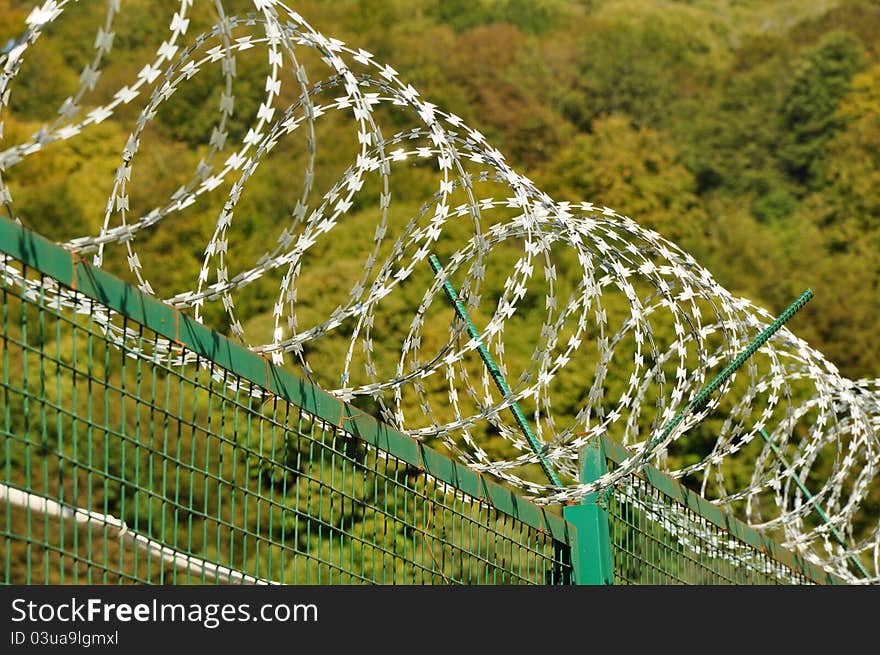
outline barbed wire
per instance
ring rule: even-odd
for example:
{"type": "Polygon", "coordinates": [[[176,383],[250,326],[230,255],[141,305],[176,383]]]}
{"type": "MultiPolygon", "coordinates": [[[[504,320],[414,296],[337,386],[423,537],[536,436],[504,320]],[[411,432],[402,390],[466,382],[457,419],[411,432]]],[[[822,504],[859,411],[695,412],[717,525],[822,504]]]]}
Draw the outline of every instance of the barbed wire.
{"type": "MultiPolygon", "coordinates": [[[[109,248],[120,248],[140,290],[155,295],[150,268],[137,248],[150,229],[175,230],[174,216],[216,193],[223,197],[196,281],[163,299],[203,321],[207,304],[222,306],[232,336],[281,365],[296,363],[306,377],[340,380],[330,391],[344,400],[374,402],[382,419],[416,438],[438,440],[470,467],[507,481],[543,503],[573,502],[622,481],[650,460],[674,477],[699,479],[700,491],[720,506],[743,509],[751,526],[783,535],[786,544],[852,582],[847,559],[864,555],[873,562],[872,583],[880,580],[880,523],[869,513],[880,464],[880,380],[848,380],[815,349],[783,327],[702,406],[691,408],[663,440],[656,437],[703,387],[715,368],[732,360],[774,317],[766,310],[725,290],[690,254],[633,219],[605,206],[554,199],[512,168],[479,131],[425,99],[390,66],[319,31],[281,1],[255,0],[248,14],[228,13],[229,2],[180,0],[156,55],[106,103],[86,107],[113,50],[120,0],[110,0],[76,90],[32,137],[0,150],[0,199],[10,217],[20,221],[8,182],[16,165],[57,142],[67,141],[141,100],[143,104],[122,150],[98,234],[76,236],[64,245],[102,266],[109,248]],[[145,136],[175,92],[193,78],[220,69],[219,110],[196,169],[176,191],[147,211],[135,211],[130,200],[136,168],[141,176],[159,174],[142,153],[145,136]],[[305,163],[298,195],[277,239],[241,271],[232,274],[230,241],[246,186],[282,143],[304,134],[305,163]],[[313,256],[358,212],[375,215],[375,231],[363,253],[362,272],[342,303],[312,326],[302,326],[302,298],[321,291],[301,282],[313,256]],[[252,49],[264,56],[263,96],[239,143],[230,138],[239,58],[252,49]],[[391,366],[376,350],[385,305],[416,279],[426,281],[391,366]],[[258,279],[280,276],[272,311],[272,339],[255,342],[234,300],[258,279]],[[321,121],[355,127],[350,165],[322,192],[318,183],[321,121]],[[580,481],[579,454],[587,443],[605,433],[627,446],[632,456],[598,480],[580,481]],[[487,367],[475,366],[477,350],[488,348],[505,378],[522,358],[505,352],[521,336],[523,315],[535,326],[534,351],[506,393],[498,394],[487,367]],[[407,176],[414,166],[433,175],[434,190],[416,212],[395,203],[393,177],[407,176]],[[336,370],[310,364],[310,347],[331,335],[349,342],[336,370]],[[446,281],[455,282],[467,311],[485,318],[475,339],[456,318],[443,294],[446,281]],[[537,452],[507,416],[520,403],[527,406],[540,448],[537,452]],[[724,418],[695,446],[682,439],[719,408],[724,418]],[[562,475],[562,485],[540,483],[534,473],[544,457],[562,475]],[[429,257],[438,249],[447,254],[441,270],[430,277],[429,257]],[[732,461],[752,468],[748,482],[730,476],[732,461]],[[216,22],[193,38],[190,25],[208,16],[216,22]],[[502,437],[507,447],[487,446],[487,432],[502,437]],[[497,281],[497,261],[514,262],[497,281]],[[576,409],[553,410],[562,397],[570,407],[574,393],[576,409]],[[792,476],[813,486],[809,499],[792,476]],[[807,519],[818,506],[829,521],[807,519]],[[846,547],[833,538],[835,531],[845,536],[846,547]],[[447,337],[435,344],[439,324],[447,337]],[[774,449],[788,455],[784,467],[774,449]]],[[[0,56],[0,112],[8,113],[23,62],[72,4],[61,0],[44,2],[28,15],[22,35],[9,41],[0,56]]],[[[135,341],[106,314],[98,317],[120,347],[135,341]]],[[[7,274],[35,294],[47,292],[7,265],[7,274]]],[[[166,357],[172,345],[161,341],[142,357],[166,357]]],[[[55,288],[59,302],[76,307],[77,297],[55,288]]]]}

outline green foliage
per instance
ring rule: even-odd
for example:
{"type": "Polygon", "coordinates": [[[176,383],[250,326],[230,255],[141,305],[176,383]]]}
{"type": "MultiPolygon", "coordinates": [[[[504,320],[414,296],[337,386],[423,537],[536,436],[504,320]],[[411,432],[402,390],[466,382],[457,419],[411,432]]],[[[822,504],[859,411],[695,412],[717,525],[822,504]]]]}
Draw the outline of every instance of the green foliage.
{"type": "Polygon", "coordinates": [[[821,178],[825,165],[825,146],[841,126],[840,118],[836,111],[839,103],[850,88],[852,77],[862,66],[863,55],[859,40],[846,32],[834,32],[825,36],[816,47],[807,53],[796,65],[793,78],[787,90],[781,113],[784,140],[781,150],[781,159],[786,171],[796,183],[809,187],[821,178]]]}
{"type": "Polygon", "coordinates": [[[705,218],[698,204],[693,176],[678,160],[677,152],[664,134],[646,127],[635,128],[625,116],[611,116],[595,120],[592,133],[579,135],[560,151],[542,186],[557,198],[588,198],[592,201],[613,207],[677,242],[689,241],[701,231],[705,218]]]}
{"type": "Polygon", "coordinates": [[[559,103],[561,113],[581,128],[586,130],[597,117],[610,114],[627,114],[637,125],[668,126],[671,116],[671,107],[677,99],[693,94],[702,86],[711,62],[707,58],[712,49],[706,35],[692,28],[688,21],[652,13],[647,17],[636,15],[591,21],[585,25],[588,29],[573,42],[575,74],[570,88],[562,90],[559,103]]]}
{"type": "Polygon", "coordinates": [[[785,188],[772,188],[764,195],[760,197],[754,202],[753,209],[754,214],[757,219],[762,222],[769,222],[785,218],[792,214],[797,208],[797,201],[785,188]]]}
{"type": "Polygon", "coordinates": [[[440,0],[431,13],[438,21],[448,24],[460,33],[482,25],[489,25],[495,23],[509,23],[527,33],[540,34],[553,27],[557,20],[560,12],[559,3],[553,0],[440,0]]]}
{"type": "MultiPolygon", "coordinates": [[[[699,194],[706,196],[713,195],[716,190],[724,197],[745,194],[764,195],[787,183],[777,161],[777,145],[781,137],[776,115],[784,94],[779,81],[788,77],[788,65],[777,55],[752,67],[748,62],[737,62],[746,69],[727,73],[719,89],[704,99],[710,105],[702,109],[694,107],[693,119],[676,129],[682,134],[682,158],[695,175],[699,194]]],[[[743,47],[747,52],[752,48],[749,42],[743,47]]],[[[775,43],[769,48],[775,49],[775,43]]]]}

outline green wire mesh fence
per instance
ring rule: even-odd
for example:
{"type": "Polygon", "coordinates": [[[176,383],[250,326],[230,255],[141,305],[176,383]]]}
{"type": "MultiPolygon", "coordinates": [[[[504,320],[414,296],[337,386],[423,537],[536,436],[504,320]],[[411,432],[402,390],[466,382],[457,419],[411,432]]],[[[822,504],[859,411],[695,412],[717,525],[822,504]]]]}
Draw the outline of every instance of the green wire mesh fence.
{"type": "MultiPolygon", "coordinates": [[[[697,494],[687,489],[650,466],[645,466],[636,474],[626,476],[609,490],[603,497],[610,535],[611,564],[614,584],[696,584],[709,585],[746,584],[750,585],[837,584],[841,581],[814,564],[785,550],[774,541],[726,514],[697,494]]],[[[608,440],[601,440],[607,467],[612,468],[630,455],[620,446],[608,440]]]]}
{"type": "Polygon", "coordinates": [[[161,334],[68,287],[65,304],[57,291],[57,281],[6,256],[2,281],[2,406],[3,456],[0,530],[6,583],[357,583],[552,583],[569,581],[571,568],[564,542],[549,533],[555,527],[560,538],[565,523],[532,507],[531,515],[522,520],[524,502],[497,505],[477,496],[484,490],[473,484],[471,493],[451,486],[426,469],[469,477],[450,462],[445,468],[434,453],[397,439],[410,450],[382,449],[317,416],[331,398],[307,411],[180,343],[158,356],[161,334]]]}
{"type": "MultiPolygon", "coordinates": [[[[604,541],[576,512],[538,506],[277,367],[18,225],[0,218],[0,331],[2,463],[0,470],[0,555],[4,583],[325,584],[358,583],[423,584],[719,583],[824,583],[837,581],[653,471],[627,478],[606,497],[607,531],[604,541]],[[595,577],[605,559],[614,571],[595,577]]],[[[605,441],[611,465],[623,449],[605,441]]]]}

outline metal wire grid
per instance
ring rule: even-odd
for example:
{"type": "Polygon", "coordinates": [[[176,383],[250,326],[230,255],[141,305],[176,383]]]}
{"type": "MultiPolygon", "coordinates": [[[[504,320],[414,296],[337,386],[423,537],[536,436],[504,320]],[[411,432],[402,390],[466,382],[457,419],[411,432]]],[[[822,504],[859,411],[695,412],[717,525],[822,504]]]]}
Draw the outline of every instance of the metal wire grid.
{"type": "MultiPolygon", "coordinates": [[[[0,270],[2,313],[0,410],[4,459],[0,488],[0,550],[5,582],[308,583],[513,583],[566,584],[586,580],[605,548],[586,525],[574,526],[301,381],[44,240],[12,224],[0,221],[0,270]],[[574,570],[571,551],[578,543],[582,569],[574,570]]],[[[607,500],[615,583],[840,583],[837,578],[785,550],[648,466],[611,488],[607,500]]],[[[608,465],[618,464],[629,455],[622,447],[602,437],[608,465]]]]}
{"type": "Polygon", "coordinates": [[[614,579],[615,584],[772,585],[815,584],[808,576],[787,566],[764,551],[738,539],[694,510],[671,499],[643,478],[632,476],[617,486],[609,496],[609,511],[614,579]]]}
{"type": "Polygon", "coordinates": [[[407,462],[317,418],[300,407],[255,388],[252,382],[181,346],[158,358],[158,334],[122,315],[111,315],[117,338],[95,317],[110,311],[98,301],[74,292],[79,311],[63,306],[53,288],[56,282],[4,255],[2,294],[2,419],[4,463],[2,476],[0,548],[5,583],[266,583],[327,584],[360,583],[566,584],[572,578],[569,546],[484,502],[453,488],[407,462]],[[26,288],[5,274],[11,264],[27,279],[39,282],[26,288]],[[126,335],[126,346],[119,348],[119,329],[126,335]]]}

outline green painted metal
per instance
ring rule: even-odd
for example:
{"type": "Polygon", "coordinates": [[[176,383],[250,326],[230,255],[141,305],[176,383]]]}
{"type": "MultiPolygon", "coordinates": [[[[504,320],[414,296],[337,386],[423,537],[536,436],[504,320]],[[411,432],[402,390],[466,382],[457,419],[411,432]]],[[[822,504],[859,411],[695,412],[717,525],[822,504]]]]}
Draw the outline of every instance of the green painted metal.
{"type": "Polygon", "coordinates": [[[807,289],[769,326],[741,353],[732,361],[695,396],[664,428],[661,433],[651,440],[652,446],[664,441],[689,413],[699,410],[709,399],[712,394],[737,370],[798,311],[813,297],[812,289],[807,289]]]}
{"type": "MultiPolygon", "coordinates": [[[[763,428],[759,428],[759,433],[788,473],[797,486],[804,495],[822,521],[829,527],[829,531],[836,541],[845,548],[850,548],[844,537],[840,532],[833,524],[828,516],[801,479],[792,469],[787,460],[770,437],[763,428]]],[[[862,563],[854,557],[849,558],[849,560],[856,570],[865,578],[870,577],[868,572],[862,563]]]]}
{"type": "MultiPolygon", "coordinates": [[[[476,341],[479,354],[497,387],[503,396],[507,397],[511,392],[510,388],[490,352],[479,339],[480,334],[471,320],[452,283],[448,279],[443,282],[444,291],[452,304],[458,317],[465,323],[469,336],[476,341]]],[[[542,469],[553,486],[561,487],[562,483],[546,455],[542,446],[533,432],[529,423],[517,402],[513,401],[509,406],[517,424],[534,453],[538,456],[542,469]]],[[[442,266],[439,260],[435,255],[431,254],[428,259],[433,271],[438,275],[442,270],[442,266]]]]}
{"type": "MultiPolygon", "coordinates": [[[[302,584],[370,583],[569,584],[573,582],[692,581],[742,582],[756,579],[798,583],[837,581],[648,467],[584,505],[561,509],[537,505],[280,368],[32,232],[0,219],[0,363],[0,452],[0,558],[6,583],[231,583],[290,582],[302,584]],[[726,574],[727,560],[701,562],[715,577],[684,575],[681,564],[695,558],[681,551],[681,534],[705,531],[708,524],[750,571],[759,563],[764,577],[726,574]],[[51,291],[57,285],[76,295],[78,310],[59,304],[51,291]],[[629,567],[647,563],[663,575],[633,577],[629,567]],[[147,358],[161,340],[171,341],[170,352],[147,358]],[[34,284],[25,289],[8,274],[16,269],[34,284]],[[678,521],[678,537],[658,530],[678,521]],[[112,331],[98,318],[110,312],[112,331]]],[[[600,438],[583,459],[584,479],[594,479],[625,450],[600,438]]]]}
{"type": "MultiPolygon", "coordinates": [[[[593,493],[586,495],[580,505],[571,505],[564,508],[564,517],[577,528],[577,545],[572,550],[573,577],[575,584],[592,585],[614,585],[614,575],[610,534],[609,516],[606,501],[602,494],[593,493]]],[[[581,452],[581,482],[592,482],[607,472],[607,462],[604,450],[604,439],[594,439],[581,452]]]]}
{"type": "MultiPolygon", "coordinates": [[[[637,472],[626,477],[612,488],[609,507],[616,584],[657,584],[680,583],[719,584],[846,584],[843,580],[784,548],[770,537],[762,534],[650,465],[644,465],[637,472]],[[706,557],[707,552],[714,552],[714,557],[706,557]]],[[[632,453],[619,444],[602,436],[603,448],[611,467],[618,465],[631,457],[632,453]]]]}
{"type": "Polygon", "coordinates": [[[571,580],[571,526],[550,508],[542,508],[289,373],[19,226],[0,221],[0,263],[19,270],[34,283],[31,291],[0,272],[3,319],[0,351],[3,367],[0,395],[0,545],[5,583],[231,583],[282,582],[306,584],[371,583],[564,584],[571,580]],[[76,294],[80,311],[61,306],[47,290],[56,283],[76,294]],[[96,317],[113,311],[112,325],[131,340],[121,344],[96,317]],[[173,342],[169,354],[147,357],[161,338],[173,342]]]}

